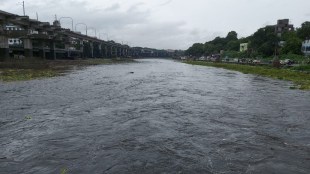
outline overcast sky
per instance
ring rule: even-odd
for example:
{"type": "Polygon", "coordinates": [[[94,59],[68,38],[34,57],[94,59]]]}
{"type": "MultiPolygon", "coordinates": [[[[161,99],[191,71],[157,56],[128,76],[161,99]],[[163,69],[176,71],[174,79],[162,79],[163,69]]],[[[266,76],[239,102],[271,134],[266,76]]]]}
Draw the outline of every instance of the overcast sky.
{"type": "MultiPolygon", "coordinates": [[[[289,18],[291,22],[295,27],[299,27],[303,21],[310,21],[310,0],[143,0],[39,0],[25,0],[25,4],[26,14],[35,20],[37,11],[40,21],[51,22],[55,19],[55,13],[58,18],[63,17],[72,17],[75,24],[82,22],[87,24],[89,28],[96,28],[97,32],[97,36],[106,39],[108,34],[109,38],[118,42],[128,43],[131,46],[138,46],[162,49],[186,49],[196,42],[205,42],[213,39],[217,36],[225,37],[228,32],[233,30],[237,32],[239,38],[248,36],[252,34],[259,28],[276,23],[278,19],[289,18]]],[[[23,14],[22,6],[19,0],[0,0],[0,10],[2,10],[21,15],[23,14]]],[[[62,28],[71,28],[71,21],[68,19],[61,19],[62,28]]],[[[82,25],[78,25],[77,30],[85,34],[85,27],[82,25]]],[[[93,29],[88,29],[88,35],[94,35],[93,29]]]]}

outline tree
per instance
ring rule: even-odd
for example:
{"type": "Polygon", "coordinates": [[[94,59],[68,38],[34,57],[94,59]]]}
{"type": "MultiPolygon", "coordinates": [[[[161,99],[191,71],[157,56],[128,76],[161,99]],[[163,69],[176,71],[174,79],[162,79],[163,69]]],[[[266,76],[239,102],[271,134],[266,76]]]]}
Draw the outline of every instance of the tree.
{"type": "Polygon", "coordinates": [[[231,51],[239,51],[240,46],[240,42],[237,40],[231,40],[233,41],[229,41],[226,46],[226,50],[231,51]]]}
{"type": "Polygon", "coordinates": [[[238,36],[237,32],[233,31],[231,31],[227,34],[226,39],[227,42],[234,41],[238,40],[237,36],[238,36]]]}
{"type": "Polygon", "coordinates": [[[213,53],[218,53],[222,50],[225,50],[226,48],[226,38],[216,37],[215,39],[209,42],[209,44],[213,44],[214,48],[213,53]]]}
{"type": "Polygon", "coordinates": [[[279,38],[275,32],[275,26],[267,26],[263,28],[258,29],[254,34],[248,37],[237,39],[238,34],[234,31],[229,31],[225,38],[217,37],[211,41],[209,41],[204,44],[198,44],[194,45],[188,49],[187,53],[199,56],[203,54],[206,55],[216,54],[223,50],[225,51],[227,56],[250,57],[256,57],[258,56],[267,57],[271,56],[275,54],[278,55],[279,50],[283,54],[301,54],[301,47],[302,41],[306,39],[310,39],[310,22],[309,21],[302,23],[301,28],[299,28],[295,31],[289,31],[285,33],[279,38]],[[242,43],[248,43],[248,51],[243,53],[236,54],[237,51],[239,51],[240,45],[242,43]],[[280,48],[279,41],[285,41],[284,47],[280,48]]]}
{"type": "Polygon", "coordinates": [[[285,44],[281,51],[281,53],[288,54],[302,54],[301,49],[302,44],[302,40],[297,36],[296,32],[288,32],[283,35],[283,39],[285,40],[285,44]]]}
{"type": "Polygon", "coordinates": [[[187,55],[198,56],[200,56],[204,54],[204,44],[200,43],[196,43],[192,45],[186,52],[187,55]]]}
{"type": "Polygon", "coordinates": [[[305,21],[307,22],[302,23],[301,28],[298,28],[297,31],[297,35],[301,40],[310,39],[310,23],[309,21],[305,21]]]}
{"type": "Polygon", "coordinates": [[[216,53],[216,49],[215,45],[210,43],[211,42],[206,42],[204,45],[204,52],[205,50],[204,54],[206,55],[210,55],[214,53],[216,53]]]}
{"type": "Polygon", "coordinates": [[[278,44],[279,39],[276,35],[274,31],[274,27],[268,26],[267,27],[258,29],[253,35],[251,38],[250,43],[250,48],[254,50],[254,51],[258,51],[258,53],[263,55],[267,57],[270,56],[272,56],[274,53],[275,48],[278,44]]]}

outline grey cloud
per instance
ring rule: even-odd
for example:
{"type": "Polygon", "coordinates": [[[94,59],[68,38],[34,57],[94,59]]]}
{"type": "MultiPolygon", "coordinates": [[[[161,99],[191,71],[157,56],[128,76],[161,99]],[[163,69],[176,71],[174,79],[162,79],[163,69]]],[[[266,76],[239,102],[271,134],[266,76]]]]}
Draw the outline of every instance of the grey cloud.
{"type": "Polygon", "coordinates": [[[159,49],[164,48],[166,49],[171,48],[172,43],[173,45],[177,47],[181,47],[185,44],[184,42],[180,42],[180,40],[186,41],[185,37],[186,39],[187,31],[182,27],[187,23],[181,22],[161,23],[157,23],[152,22],[143,24],[136,25],[132,25],[128,26],[119,32],[123,34],[123,39],[128,40],[133,42],[134,46],[144,46],[148,47],[159,48],[159,49]]]}
{"type": "MultiPolygon", "coordinates": [[[[95,7],[96,9],[89,7],[89,3],[85,0],[75,1],[72,0],[68,1],[60,1],[48,0],[44,1],[32,0],[33,1],[28,0],[26,6],[26,14],[30,16],[30,18],[36,18],[36,12],[38,12],[40,21],[52,22],[55,18],[55,13],[59,19],[61,17],[72,17],[74,21],[74,24],[82,22],[86,24],[89,27],[93,27],[97,29],[97,34],[100,32],[109,32],[109,34],[117,33],[124,28],[129,25],[137,25],[146,23],[149,19],[150,15],[150,12],[147,8],[146,10],[137,8],[145,3],[136,3],[128,8],[132,10],[124,11],[120,10],[120,5],[116,3],[112,5],[105,9],[99,7],[95,7]],[[48,6],[45,4],[49,4],[48,6]]],[[[71,29],[71,21],[68,19],[64,19],[61,21],[62,27],[71,29]]],[[[22,10],[18,8],[19,9],[14,9],[13,13],[21,14],[22,10]]],[[[84,33],[84,28],[80,26],[76,28],[84,33]]],[[[7,1],[6,5],[7,4],[13,4],[12,1],[7,1]]],[[[91,30],[89,33],[93,33],[91,30]]],[[[7,5],[8,7],[11,5],[7,5]]]]}
{"type": "MultiPolygon", "coordinates": [[[[285,18],[289,18],[295,26],[299,26],[303,22],[309,20],[310,13],[308,7],[310,4],[310,0],[300,0],[300,3],[296,3],[290,0],[284,0],[280,2],[285,4],[284,8],[268,8],[271,7],[277,7],[278,3],[267,0],[234,0],[234,3],[230,0],[196,0],[193,2],[186,0],[149,0],[145,1],[139,0],[132,0],[128,1],[124,0],[63,0],[59,1],[53,0],[25,0],[26,14],[35,19],[38,11],[40,21],[49,22],[53,22],[56,13],[58,17],[72,17],[75,24],[82,22],[97,29],[97,35],[99,32],[108,33],[111,39],[125,40],[136,45],[160,48],[185,48],[195,42],[199,42],[203,43],[213,39],[217,36],[224,37],[229,31],[234,30],[241,36],[245,37],[251,35],[259,28],[268,24],[275,24],[277,19],[285,18]],[[170,6],[173,2],[173,8],[162,8],[165,6],[170,6]],[[298,9],[296,12],[287,9],[298,9]],[[187,23],[181,22],[186,21],[187,23]]],[[[0,0],[0,6],[1,10],[7,11],[15,14],[22,15],[22,7],[16,4],[17,0],[0,0]]],[[[65,19],[61,21],[64,28],[71,28],[71,20],[65,19]]],[[[78,29],[82,31],[86,29],[79,25],[78,29]]]]}
{"type": "MultiPolygon", "coordinates": [[[[73,18],[75,23],[81,22],[85,23],[89,26],[94,27],[98,30],[101,28],[110,30],[114,29],[117,30],[127,25],[133,24],[137,24],[145,22],[150,15],[150,11],[140,11],[136,9],[125,12],[116,10],[120,8],[120,5],[116,3],[105,9],[88,9],[86,1],[80,1],[75,3],[71,3],[74,1],[68,1],[60,2],[58,1],[53,3],[54,8],[49,8],[43,11],[41,14],[39,12],[40,19],[47,18],[54,20],[53,16],[57,13],[58,18],[62,16],[68,16],[73,18]]],[[[69,28],[71,25],[70,21],[63,21],[64,28],[69,28]]],[[[39,9],[39,5],[33,5],[30,9],[35,12],[34,8],[35,9],[39,9]]],[[[142,3],[138,3],[134,5],[137,6],[142,5],[142,3]]],[[[47,2],[51,2],[51,0],[47,2]]]]}
{"type": "Polygon", "coordinates": [[[116,3],[111,6],[103,10],[108,11],[114,11],[120,8],[120,5],[117,3],[116,3]]]}
{"type": "Polygon", "coordinates": [[[11,0],[1,0],[0,3],[0,5],[2,5],[10,1],[11,0]]]}
{"type": "Polygon", "coordinates": [[[160,6],[165,6],[173,2],[173,0],[169,0],[159,5],[160,6]]]}
{"type": "Polygon", "coordinates": [[[138,7],[143,5],[146,3],[141,2],[137,2],[139,3],[136,3],[132,5],[128,8],[127,12],[133,12],[138,10],[138,7]]]}
{"type": "Polygon", "coordinates": [[[129,25],[142,24],[147,22],[150,15],[150,11],[132,11],[130,12],[118,12],[112,13],[98,12],[94,14],[89,14],[89,16],[84,16],[83,18],[79,19],[85,21],[91,25],[98,26],[96,27],[101,28],[105,30],[118,30],[123,28],[129,25]]]}
{"type": "Polygon", "coordinates": [[[190,34],[195,36],[198,35],[199,35],[199,30],[197,29],[192,29],[194,30],[190,31],[190,34]]]}

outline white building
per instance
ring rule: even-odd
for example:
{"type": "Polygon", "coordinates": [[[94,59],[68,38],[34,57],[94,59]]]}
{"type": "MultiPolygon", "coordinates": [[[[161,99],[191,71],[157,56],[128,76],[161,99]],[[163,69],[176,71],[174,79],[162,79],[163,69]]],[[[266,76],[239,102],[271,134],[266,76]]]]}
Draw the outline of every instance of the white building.
{"type": "Polygon", "coordinates": [[[248,50],[248,43],[241,43],[240,46],[240,52],[244,52],[248,50]]]}
{"type": "Polygon", "coordinates": [[[303,55],[310,56],[310,38],[309,40],[305,40],[302,44],[302,52],[305,54],[303,55]]]}
{"type": "MultiPolygon", "coordinates": [[[[11,45],[21,45],[23,43],[21,39],[17,38],[9,38],[8,40],[8,44],[11,45]]],[[[15,31],[22,30],[24,29],[14,25],[7,25],[6,28],[6,30],[11,31],[15,31]]]]}

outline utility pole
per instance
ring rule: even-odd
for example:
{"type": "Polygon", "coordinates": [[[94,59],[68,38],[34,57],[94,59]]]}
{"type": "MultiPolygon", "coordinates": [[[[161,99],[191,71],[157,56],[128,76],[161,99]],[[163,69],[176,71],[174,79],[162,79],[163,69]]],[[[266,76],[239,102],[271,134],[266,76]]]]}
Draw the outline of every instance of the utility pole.
{"type": "Polygon", "coordinates": [[[22,3],[23,7],[23,13],[25,17],[25,8],[24,1],[22,2],[23,4],[22,3]]]}

